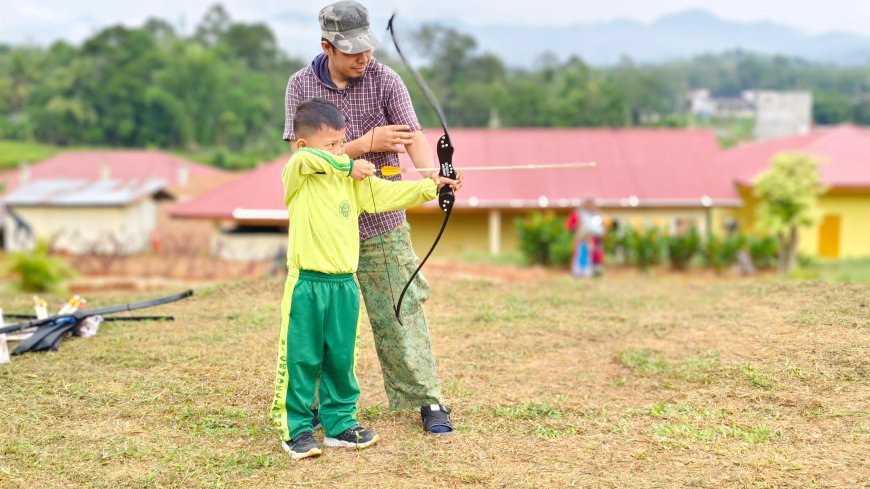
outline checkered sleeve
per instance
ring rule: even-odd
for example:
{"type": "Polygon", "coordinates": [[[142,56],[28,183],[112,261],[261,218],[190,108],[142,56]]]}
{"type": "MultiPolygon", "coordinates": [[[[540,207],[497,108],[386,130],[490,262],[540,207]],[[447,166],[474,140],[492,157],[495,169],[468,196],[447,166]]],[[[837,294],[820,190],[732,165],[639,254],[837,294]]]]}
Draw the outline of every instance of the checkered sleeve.
{"type": "Polygon", "coordinates": [[[401,78],[391,69],[385,66],[384,80],[387,87],[384,103],[385,107],[386,117],[390,124],[403,124],[409,126],[410,131],[420,131],[421,127],[416,116],[408,90],[401,78]]]}
{"type": "Polygon", "coordinates": [[[296,140],[295,132],[293,126],[293,121],[297,107],[304,101],[295,75],[289,78],[285,96],[285,124],[283,138],[286,141],[296,140]]]}

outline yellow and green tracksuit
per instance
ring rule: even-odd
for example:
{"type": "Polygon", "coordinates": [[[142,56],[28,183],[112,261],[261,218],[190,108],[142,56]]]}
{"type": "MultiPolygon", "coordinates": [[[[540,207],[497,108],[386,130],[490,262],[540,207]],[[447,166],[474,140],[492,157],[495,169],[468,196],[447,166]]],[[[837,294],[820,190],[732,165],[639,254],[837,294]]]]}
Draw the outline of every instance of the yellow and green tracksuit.
{"type": "Polygon", "coordinates": [[[355,415],[359,390],[354,371],[360,314],[358,287],[352,278],[359,261],[359,240],[358,217],[362,211],[381,212],[414,206],[434,198],[438,192],[433,180],[393,182],[371,177],[359,183],[349,176],[353,162],[347,155],[338,156],[316,149],[300,148],[283,168],[282,178],[289,215],[288,273],[281,306],[281,325],[277,358],[277,375],[271,414],[283,440],[289,440],[302,432],[312,430],[311,406],[314,398],[315,378],[321,372],[319,393],[320,405],[319,415],[327,436],[336,436],[356,424],[355,415]]]}

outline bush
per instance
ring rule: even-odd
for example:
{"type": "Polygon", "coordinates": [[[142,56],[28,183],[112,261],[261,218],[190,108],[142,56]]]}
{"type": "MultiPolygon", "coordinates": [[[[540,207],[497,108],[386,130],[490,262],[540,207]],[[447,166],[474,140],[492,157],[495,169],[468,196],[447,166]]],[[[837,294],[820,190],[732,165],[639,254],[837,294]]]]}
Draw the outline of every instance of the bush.
{"type": "Polygon", "coordinates": [[[710,236],[706,243],[704,256],[706,264],[719,273],[732,266],[737,262],[737,256],[741,249],[745,248],[747,240],[744,235],[737,233],[732,233],[723,238],[713,235],[710,236]]]}
{"type": "Polygon", "coordinates": [[[556,216],[551,212],[544,213],[540,212],[535,212],[514,222],[518,232],[521,251],[528,262],[551,266],[568,267],[573,253],[573,238],[571,234],[566,228],[564,220],[556,216]]]}
{"type": "Polygon", "coordinates": [[[688,232],[669,237],[667,241],[668,256],[670,260],[671,267],[676,270],[683,270],[687,269],[689,264],[694,256],[701,251],[701,240],[699,232],[692,226],[688,232]]]}
{"type": "Polygon", "coordinates": [[[63,289],[64,281],[74,275],[73,269],[62,260],[48,255],[44,244],[40,244],[31,252],[24,252],[12,254],[10,271],[19,276],[19,286],[22,290],[36,292],[55,291],[63,289]]]}
{"type": "Polygon", "coordinates": [[[754,237],[749,239],[749,252],[751,256],[753,264],[757,269],[771,269],[776,267],[778,258],[779,248],[778,240],[772,236],[765,236],[763,237],[754,237]]]}
{"type": "Polygon", "coordinates": [[[625,234],[624,230],[621,229],[617,231],[610,231],[605,233],[602,239],[602,244],[607,260],[616,263],[627,263],[626,253],[625,234]]]}
{"type": "Polygon", "coordinates": [[[629,227],[626,229],[623,237],[627,261],[632,262],[642,270],[646,270],[651,266],[662,263],[663,251],[666,245],[666,238],[660,228],[654,226],[639,231],[629,227]]]}

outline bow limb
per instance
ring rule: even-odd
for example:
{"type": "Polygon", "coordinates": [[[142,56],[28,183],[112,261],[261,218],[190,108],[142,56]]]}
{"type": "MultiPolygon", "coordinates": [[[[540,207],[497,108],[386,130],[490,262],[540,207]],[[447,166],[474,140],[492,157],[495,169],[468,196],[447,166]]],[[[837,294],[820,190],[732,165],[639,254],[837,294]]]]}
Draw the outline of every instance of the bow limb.
{"type": "MultiPolygon", "coordinates": [[[[454,150],[449,134],[446,119],[439,103],[429,87],[403,54],[398,42],[393,25],[395,14],[388,21],[388,28],[395,47],[404,64],[422,90],[429,104],[437,114],[444,133],[438,140],[436,151],[439,159],[439,176],[456,180],[457,176],[452,161],[454,150]]],[[[430,248],[403,288],[394,309],[395,315],[401,325],[401,307],[405,294],[424,265],[435,249],[442,236],[450,217],[455,200],[454,192],[448,185],[444,185],[439,191],[438,197],[440,209],[445,213],[444,220],[437,236],[430,248]]]]}

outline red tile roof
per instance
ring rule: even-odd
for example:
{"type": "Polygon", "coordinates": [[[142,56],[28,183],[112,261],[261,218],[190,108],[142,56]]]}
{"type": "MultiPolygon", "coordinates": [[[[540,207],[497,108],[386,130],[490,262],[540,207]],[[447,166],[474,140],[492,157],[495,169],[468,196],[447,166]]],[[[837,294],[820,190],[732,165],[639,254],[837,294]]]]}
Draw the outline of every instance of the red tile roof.
{"type": "Polygon", "coordinates": [[[267,210],[275,210],[280,212],[281,219],[287,220],[287,210],[283,203],[283,188],[281,178],[282,169],[289,157],[288,155],[279,158],[272,162],[255,169],[227,184],[184,203],[174,207],[169,214],[173,217],[186,218],[233,218],[233,213],[240,209],[267,210]]]}
{"type": "Polygon", "coordinates": [[[748,186],[757,175],[768,168],[773,157],[779,152],[801,152],[816,156],[823,162],[821,169],[821,182],[833,188],[870,188],[870,129],[846,125],[817,130],[805,135],[789,137],[744,145],[724,152],[720,161],[723,171],[734,181],[748,186]]]}
{"type": "MultiPolygon", "coordinates": [[[[721,154],[714,133],[703,130],[642,129],[453,129],[450,134],[455,148],[454,161],[455,167],[561,163],[594,161],[599,165],[594,168],[500,171],[466,173],[464,187],[457,197],[456,207],[502,208],[517,207],[571,207],[587,196],[593,196],[606,206],[627,206],[631,202],[639,206],[702,206],[702,199],[713,205],[738,205],[740,201],[735,189],[715,163],[721,154]]],[[[171,214],[176,217],[229,218],[240,210],[274,210],[277,219],[283,209],[280,174],[287,155],[224,187],[176,207],[171,214]]],[[[425,132],[433,147],[441,132],[433,129],[425,132]]],[[[411,167],[410,159],[402,154],[402,167],[411,167]]],[[[416,179],[420,176],[409,173],[408,178],[416,179]]]]}
{"type": "MultiPolygon", "coordinates": [[[[227,173],[216,168],[192,162],[168,153],[152,150],[95,150],[93,151],[68,151],[42,161],[29,168],[30,180],[59,179],[99,180],[107,177],[118,180],[136,180],[161,179],[168,185],[178,185],[181,168],[186,165],[189,178],[222,174],[227,173]],[[108,170],[108,175],[103,175],[104,169],[108,170]]],[[[20,175],[16,174],[10,181],[10,187],[14,188],[20,185],[20,175]]]]}

